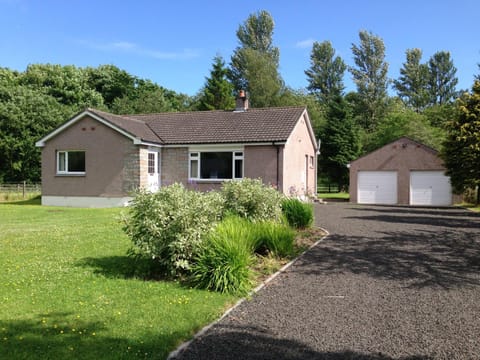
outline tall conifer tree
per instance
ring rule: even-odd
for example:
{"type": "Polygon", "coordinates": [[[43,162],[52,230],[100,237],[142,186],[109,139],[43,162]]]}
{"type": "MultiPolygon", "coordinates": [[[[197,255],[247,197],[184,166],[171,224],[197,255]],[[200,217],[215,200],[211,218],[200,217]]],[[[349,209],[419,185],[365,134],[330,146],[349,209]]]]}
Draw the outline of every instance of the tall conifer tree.
{"type": "Polygon", "coordinates": [[[214,110],[218,109],[223,110],[233,109],[235,105],[233,94],[233,85],[227,79],[228,70],[225,66],[224,59],[218,55],[214,59],[212,69],[210,73],[210,77],[207,78],[199,101],[199,110],[214,110]]]}

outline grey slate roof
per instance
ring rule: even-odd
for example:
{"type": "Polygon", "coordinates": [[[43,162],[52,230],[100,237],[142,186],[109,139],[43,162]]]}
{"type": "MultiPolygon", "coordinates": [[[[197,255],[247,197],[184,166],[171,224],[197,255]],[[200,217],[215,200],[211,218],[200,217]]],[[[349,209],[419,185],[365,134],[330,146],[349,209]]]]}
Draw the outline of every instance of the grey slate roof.
{"type": "Polygon", "coordinates": [[[305,110],[305,107],[281,107],[277,108],[251,109],[243,112],[227,111],[174,112],[168,113],[133,115],[115,115],[93,109],[88,110],[136,137],[145,141],[163,144],[197,144],[230,143],[277,142],[286,141],[305,110]]]}

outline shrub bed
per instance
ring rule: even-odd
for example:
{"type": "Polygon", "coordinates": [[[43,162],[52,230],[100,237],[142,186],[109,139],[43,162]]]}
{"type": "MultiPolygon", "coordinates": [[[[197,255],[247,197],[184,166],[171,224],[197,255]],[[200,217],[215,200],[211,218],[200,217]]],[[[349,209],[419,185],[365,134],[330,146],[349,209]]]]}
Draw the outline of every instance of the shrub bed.
{"type": "MultiPolygon", "coordinates": [[[[186,275],[192,280],[195,286],[226,293],[244,294],[251,288],[253,275],[252,265],[256,255],[266,255],[280,258],[294,255],[295,231],[290,227],[303,228],[311,224],[313,217],[312,207],[295,199],[282,200],[283,196],[276,190],[262,184],[260,180],[245,179],[224,183],[221,191],[217,192],[202,193],[185,189],[184,185],[176,184],[162,188],[156,193],[138,191],[130,207],[129,216],[125,218],[124,230],[132,240],[134,246],[132,253],[142,259],[154,259],[153,266],[149,266],[146,261],[139,261],[147,272],[155,269],[156,273],[160,264],[162,270],[175,276],[186,275]]],[[[158,277],[158,274],[146,274],[150,276],[158,277]]]]}

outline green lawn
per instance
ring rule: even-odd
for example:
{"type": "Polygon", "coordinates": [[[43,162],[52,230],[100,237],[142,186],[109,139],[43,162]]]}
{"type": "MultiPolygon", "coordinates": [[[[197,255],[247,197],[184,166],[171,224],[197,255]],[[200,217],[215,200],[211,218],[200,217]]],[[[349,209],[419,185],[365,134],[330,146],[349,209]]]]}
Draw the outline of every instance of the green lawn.
{"type": "Polygon", "coordinates": [[[480,205],[476,206],[473,204],[462,204],[459,206],[462,206],[476,212],[480,212],[480,205]]]}
{"type": "Polygon", "coordinates": [[[181,342],[189,337],[196,331],[219,316],[236,298],[215,293],[187,288],[175,282],[143,281],[132,277],[132,261],[125,255],[131,243],[121,230],[120,215],[123,209],[81,209],[46,207],[35,205],[39,201],[33,200],[20,205],[10,204],[0,204],[0,359],[7,359],[116,359],[147,358],[162,359],[181,342]]]}
{"type": "Polygon", "coordinates": [[[318,193],[318,195],[317,196],[322,199],[342,199],[347,201],[349,198],[349,193],[343,192],[340,192],[336,193],[318,193]]]}

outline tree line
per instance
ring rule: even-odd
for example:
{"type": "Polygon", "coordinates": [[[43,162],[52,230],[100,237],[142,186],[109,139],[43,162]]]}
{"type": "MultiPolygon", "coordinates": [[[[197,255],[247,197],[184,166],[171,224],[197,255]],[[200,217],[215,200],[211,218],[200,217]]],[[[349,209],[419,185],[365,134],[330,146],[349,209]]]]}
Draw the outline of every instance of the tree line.
{"type": "MultiPolygon", "coordinates": [[[[307,106],[316,135],[323,140],[319,165],[321,175],[343,186],[348,185],[348,172],[346,166],[350,161],[401,136],[409,136],[447,154],[448,143],[452,141],[452,131],[462,105],[456,99],[469,96],[475,97],[477,86],[470,93],[457,90],[456,69],[449,51],[439,50],[426,61],[422,61],[422,50],[417,48],[407,49],[398,79],[387,78],[389,65],[385,58],[385,44],[380,37],[368,31],[360,30],[358,42],[351,45],[354,66],[348,66],[336,52],[330,41],[314,42],[311,51],[309,68],[304,71],[308,84],[306,89],[293,89],[286,85],[279,71],[280,50],[273,43],[274,21],[268,11],[260,11],[249,16],[237,29],[238,44],[228,63],[219,55],[214,57],[210,73],[203,86],[195,96],[176,93],[146,79],[141,79],[113,65],[84,68],[46,64],[32,64],[23,73],[0,67],[0,155],[0,181],[40,181],[40,162],[39,151],[34,145],[36,141],[85,107],[93,107],[115,113],[147,113],[171,111],[230,109],[234,108],[236,92],[241,89],[246,90],[252,107],[289,106],[298,105],[307,106]],[[356,91],[345,92],[344,78],[349,72],[356,86],[356,91]],[[390,96],[390,87],[396,93],[390,96]]],[[[478,126],[473,136],[479,153],[478,126]]],[[[463,124],[464,131],[473,128],[463,124]]]]}

